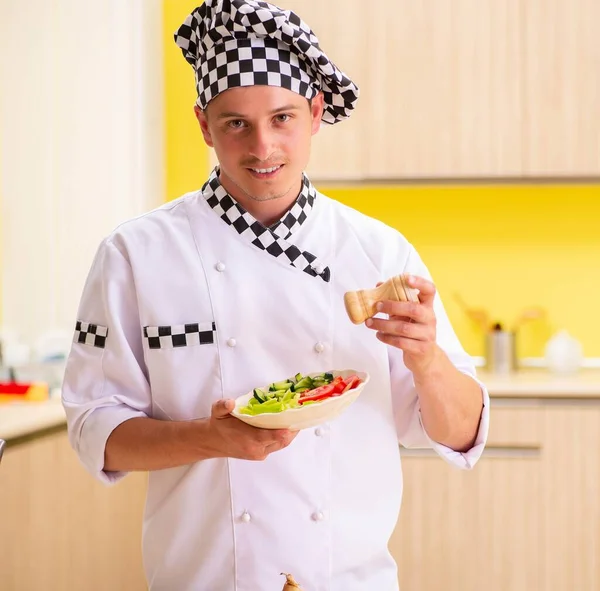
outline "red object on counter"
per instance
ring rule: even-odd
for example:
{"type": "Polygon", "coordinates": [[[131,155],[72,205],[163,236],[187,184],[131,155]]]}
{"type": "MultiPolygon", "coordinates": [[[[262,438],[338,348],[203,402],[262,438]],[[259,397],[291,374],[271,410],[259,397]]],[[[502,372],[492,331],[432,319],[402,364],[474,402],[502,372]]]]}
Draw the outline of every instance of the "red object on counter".
{"type": "Polygon", "coordinates": [[[22,384],[15,382],[0,382],[0,394],[15,395],[25,395],[28,391],[30,387],[30,384],[22,384]]]}

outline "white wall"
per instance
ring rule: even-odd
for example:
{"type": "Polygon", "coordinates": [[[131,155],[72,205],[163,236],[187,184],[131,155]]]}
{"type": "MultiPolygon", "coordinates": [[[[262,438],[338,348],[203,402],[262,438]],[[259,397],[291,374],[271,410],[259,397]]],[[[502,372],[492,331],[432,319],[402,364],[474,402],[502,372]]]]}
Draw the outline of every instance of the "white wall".
{"type": "Polygon", "coordinates": [[[163,116],[161,0],[104,0],[100,3],[81,0],[0,0],[0,161],[2,322],[31,344],[44,330],[56,328],[73,329],[81,290],[99,241],[121,221],[159,205],[164,198],[163,165],[163,116]]]}

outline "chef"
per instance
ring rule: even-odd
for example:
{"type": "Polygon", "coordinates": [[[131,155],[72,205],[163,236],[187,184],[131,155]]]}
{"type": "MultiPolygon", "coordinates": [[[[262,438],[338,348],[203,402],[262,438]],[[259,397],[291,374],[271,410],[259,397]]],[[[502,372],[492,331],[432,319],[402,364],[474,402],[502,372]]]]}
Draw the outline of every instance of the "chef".
{"type": "Polygon", "coordinates": [[[260,1],[208,0],[185,19],[174,38],[194,70],[198,94],[195,110],[205,142],[215,150],[219,163],[202,187],[118,227],[100,243],[83,291],[62,393],[71,443],[87,469],[103,482],[113,485],[132,471],[148,471],[149,481],[143,531],[143,556],[149,588],[155,591],[269,591],[281,589],[282,572],[292,573],[307,591],[397,591],[397,565],[386,547],[398,519],[403,483],[399,447],[430,447],[455,468],[471,469],[481,455],[488,434],[489,397],[452,328],[428,270],[415,249],[399,232],[317,192],[305,173],[312,137],[322,125],[334,125],[352,115],[359,89],[323,52],[313,31],[295,14],[260,1]],[[230,415],[234,398],[258,386],[297,374],[347,368],[370,373],[370,381],[359,398],[340,417],[316,428],[296,432],[255,429],[230,415]],[[381,301],[380,312],[360,326],[350,323],[342,303],[345,291],[369,288],[397,274],[405,274],[419,294],[420,303],[381,301]]]}

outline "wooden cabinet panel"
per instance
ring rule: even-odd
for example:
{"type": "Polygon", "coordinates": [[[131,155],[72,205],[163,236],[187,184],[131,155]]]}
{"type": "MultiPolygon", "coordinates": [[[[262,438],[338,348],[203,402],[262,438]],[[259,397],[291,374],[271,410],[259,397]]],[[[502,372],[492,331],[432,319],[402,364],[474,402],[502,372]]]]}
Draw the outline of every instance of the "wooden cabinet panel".
{"type": "Polygon", "coordinates": [[[545,591],[584,590],[600,590],[600,400],[575,407],[560,406],[547,408],[545,414],[545,441],[543,463],[544,480],[539,501],[542,510],[540,543],[545,546],[543,569],[545,575],[544,584],[541,588],[545,591]]]}
{"type": "Polygon", "coordinates": [[[70,447],[65,433],[58,433],[7,450],[0,467],[0,589],[7,591],[43,590],[50,591],[104,591],[111,589],[143,590],[147,588],[142,567],[141,548],[142,518],[147,480],[144,474],[132,474],[114,487],[106,487],[86,473],[70,447]]]}
{"type": "Polygon", "coordinates": [[[318,33],[327,52],[362,87],[357,112],[345,123],[322,131],[316,138],[309,174],[319,180],[568,176],[600,176],[600,37],[596,29],[600,18],[600,3],[596,0],[508,0],[504,2],[482,2],[478,0],[380,0],[376,10],[386,18],[366,18],[358,0],[319,2],[315,0],[285,0],[279,4],[297,10],[318,33]]]}
{"type": "Polygon", "coordinates": [[[519,57],[522,51],[518,26],[520,1],[484,2],[477,0],[386,0],[382,10],[389,18],[368,20],[371,62],[363,107],[369,110],[368,142],[363,143],[367,177],[374,178],[431,177],[458,177],[518,175],[522,172],[519,57]]]}
{"type": "Polygon", "coordinates": [[[487,447],[487,455],[494,451],[505,448],[517,451],[529,448],[534,449],[542,447],[545,434],[543,421],[539,419],[543,407],[534,403],[522,408],[506,405],[501,401],[493,399],[493,414],[490,423],[487,447]]]}
{"type": "Polygon", "coordinates": [[[527,174],[560,176],[567,175],[600,175],[600,35],[598,31],[600,20],[600,2],[596,0],[522,0],[523,56],[522,78],[524,110],[523,117],[524,167],[527,174]]]}
{"type": "Polygon", "coordinates": [[[404,451],[404,499],[400,519],[389,547],[398,562],[401,591],[529,591],[600,590],[600,506],[598,490],[600,479],[600,400],[539,400],[526,401],[531,407],[507,407],[508,401],[493,401],[490,435],[487,450],[474,471],[465,472],[452,469],[430,451],[404,451]]]}
{"type": "Polygon", "coordinates": [[[540,411],[533,409],[511,410],[502,409],[495,434],[490,434],[490,446],[474,471],[466,472],[452,468],[432,452],[403,450],[404,500],[398,525],[390,543],[390,550],[398,562],[401,591],[524,591],[541,589],[541,574],[540,519],[536,501],[541,495],[541,452],[536,442],[541,426],[540,411]],[[529,434],[523,438],[521,426],[528,426],[529,434]],[[514,427],[509,424],[509,411],[514,419],[514,427]],[[516,444],[510,441],[511,430],[515,434],[516,444]]]}
{"type": "Polygon", "coordinates": [[[504,591],[528,591],[541,588],[540,521],[535,504],[523,503],[523,498],[537,499],[540,491],[540,457],[515,455],[514,457],[483,459],[475,472],[464,474],[451,469],[437,458],[405,458],[404,463],[405,491],[400,521],[390,544],[390,549],[398,562],[400,587],[402,591],[504,591]]]}

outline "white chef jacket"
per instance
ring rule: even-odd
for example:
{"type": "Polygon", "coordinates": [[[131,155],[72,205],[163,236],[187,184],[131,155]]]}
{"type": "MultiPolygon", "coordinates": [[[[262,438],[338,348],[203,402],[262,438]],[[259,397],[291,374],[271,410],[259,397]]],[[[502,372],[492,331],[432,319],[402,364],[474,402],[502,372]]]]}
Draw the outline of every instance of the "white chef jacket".
{"type": "MultiPolygon", "coordinates": [[[[489,400],[485,386],[481,385],[484,408],[474,448],[462,454],[432,441],[424,430],[412,376],[403,363],[402,351],[379,342],[371,329],[350,323],[343,305],[343,292],[371,287],[403,271],[430,278],[430,274],[412,245],[397,231],[319,193],[305,220],[288,240],[331,270],[330,281],[311,275],[260,249],[219,217],[201,190],[189,194],[121,225],[100,244],[79,305],[77,331],[65,374],[63,397],[71,443],[87,469],[104,483],[115,483],[126,474],[103,472],[105,443],[113,429],[133,416],[180,421],[209,416],[213,402],[223,398],[234,398],[256,387],[297,374],[349,368],[369,372],[371,380],[361,395],[340,417],[320,427],[301,431],[291,445],[261,462],[219,458],[150,473],[142,536],[144,562],[149,588],[155,591],[274,591],[282,588],[282,572],[291,572],[306,591],[397,591],[397,567],[386,546],[398,519],[402,490],[402,473],[398,442],[407,447],[431,447],[451,465],[470,470],[483,452],[488,430],[489,400]],[[193,327],[184,346],[174,346],[170,336],[186,325],[193,327]]],[[[475,369],[452,329],[440,299],[436,295],[437,341],[459,370],[475,377],[475,369]]]]}

